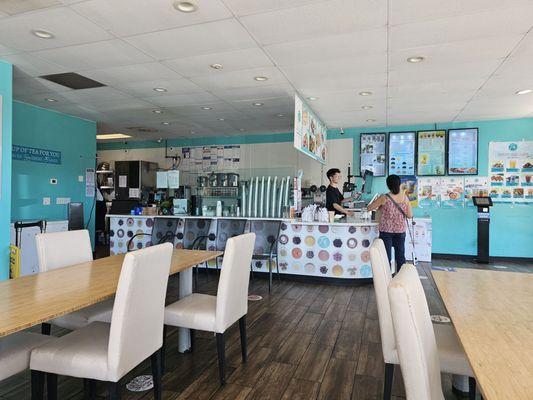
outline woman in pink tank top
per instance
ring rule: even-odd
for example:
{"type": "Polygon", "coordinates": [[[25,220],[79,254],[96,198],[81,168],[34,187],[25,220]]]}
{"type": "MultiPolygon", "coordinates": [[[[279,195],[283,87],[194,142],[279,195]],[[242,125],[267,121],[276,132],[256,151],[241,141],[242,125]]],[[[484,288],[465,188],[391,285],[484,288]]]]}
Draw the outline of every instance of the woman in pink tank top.
{"type": "Polygon", "coordinates": [[[387,177],[386,182],[390,192],[379,197],[366,208],[370,211],[378,209],[381,211],[381,218],[379,224],[379,236],[384,242],[389,261],[391,261],[392,246],[395,252],[395,259],[397,271],[405,264],[405,235],[406,227],[405,218],[412,218],[412,211],[408,197],[400,189],[401,181],[398,175],[391,175],[387,177]]]}

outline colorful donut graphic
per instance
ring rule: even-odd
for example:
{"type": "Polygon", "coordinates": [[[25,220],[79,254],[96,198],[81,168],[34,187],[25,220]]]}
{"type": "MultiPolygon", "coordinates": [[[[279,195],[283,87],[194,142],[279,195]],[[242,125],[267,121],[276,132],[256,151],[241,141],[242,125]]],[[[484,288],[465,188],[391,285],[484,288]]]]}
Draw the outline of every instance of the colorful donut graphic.
{"type": "Polygon", "coordinates": [[[124,221],[121,219],[118,220],[118,225],[121,226],[124,224],[124,221]]]}
{"type": "Polygon", "coordinates": [[[349,253],[348,257],[349,261],[353,262],[356,261],[357,257],[357,253],[355,253],[351,252],[353,253],[349,253]]]}
{"type": "Polygon", "coordinates": [[[347,241],[347,246],[351,249],[353,249],[357,247],[357,239],[353,238],[349,238],[347,241]]]}
{"type": "Polygon", "coordinates": [[[142,236],[138,238],[141,239],[144,233],[145,232],[141,229],[139,229],[134,233],[137,235],[139,235],[142,236]]]}
{"type": "Polygon", "coordinates": [[[348,229],[348,232],[351,234],[355,234],[357,230],[358,229],[354,226],[350,226],[348,229]]]}
{"type": "Polygon", "coordinates": [[[308,225],[306,228],[307,232],[309,232],[309,233],[313,232],[314,228],[314,226],[312,225],[308,225]]]}
{"type": "Polygon", "coordinates": [[[319,270],[321,272],[319,273],[326,274],[327,274],[328,270],[327,266],[323,265],[322,265],[319,270]]]}
{"type": "Polygon", "coordinates": [[[283,248],[279,250],[279,256],[285,258],[287,255],[287,250],[284,248],[283,248]]]}
{"type": "Polygon", "coordinates": [[[137,249],[142,249],[143,245],[142,242],[138,242],[136,246],[137,246],[137,249]]]}
{"type": "Polygon", "coordinates": [[[294,224],[293,226],[292,224],[292,230],[295,232],[300,232],[302,228],[302,225],[298,225],[294,224]]]}
{"type": "Polygon", "coordinates": [[[176,238],[179,240],[183,240],[184,236],[183,232],[179,232],[176,234],[176,238]]]}
{"type": "Polygon", "coordinates": [[[183,244],[181,241],[179,244],[178,242],[175,246],[176,249],[183,249],[183,244]]]}
{"type": "Polygon", "coordinates": [[[343,247],[342,246],[342,240],[338,238],[334,240],[333,241],[333,246],[337,248],[343,247]]]}
{"type": "Polygon", "coordinates": [[[320,260],[325,262],[326,261],[329,259],[329,253],[325,250],[320,250],[318,254],[318,257],[320,260]]]}
{"type": "Polygon", "coordinates": [[[372,271],[370,266],[366,264],[362,266],[361,266],[359,270],[361,277],[366,278],[370,278],[372,275],[372,271]]]}
{"type": "Polygon", "coordinates": [[[322,248],[328,248],[330,245],[330,239],[326,236],[320,236],[318,240],[318,245],[322,248]]]}
{"type": "Polygon", "coordinates": [[[325,225],[320,225],[318,228],[319,232],[323,234],[327,233],[329,230],[329,226],[325,225]]]}
{"type": "Polygon", "coordinates": [[[301,264],[299,263],[292,263],[291,266],[292,270],[295,271],[300,271],[301,269],[301,264]]]}
{"type": "Polygon", "coordinates": [[[311,250],[310,250],[306,252],[306,257],[310,259],[314,258],[314,252],[311,250]]]}
{"type": "Polygon", "coordinates": [[[311,247],[315,245],[316,241],[315,237],[310,235],[305,238],[305,244],[309,247],[311,247]]]}
{"type": "Polygon", "coordinates": [[[138,219],[137,221],[137,225],[138,227],[142,227],[144,222],[142,219],[138,219]]]}
{"type": "Polygon", "coordinates": [[[361,230],[364,235],[368,235],[370,233],[371,229],[372,228],[368,226],[364,226],[360,228],[362,229],[361,230]]]}
{"type": "Polygon", "coordinates": [[[294,236],[292,240],[293,244],[298,245],[301,243],[301,238],[298,236],[294,236]]]}
{"type": "Polygon", "coordinates": [[[357,268],[355,267],[350,267],[352,268],[348,268],[347,272],[352,276],[355,276],[356,274],[357,268]]]}
{"type": "Polygon", "coordinates": [[[124,243],[125,242],[119,241],[117,245],[120,250],[122,247],[124,247],[124,243]]]}
{"type": "Polygon", "coordinates": [[[284,271],[287,270],[288,267],[288,263],[286,262],[280,262],[279,265],[280,269],[284,271]]]}
{"type": "Polygon", "coordinates": [[[117,236],[120,238],[123,238],[124,236],[124,231],[123,229],[119,229],[117,232],[117,236]]]}
{"type": "Polygon", "coordinates": [[[279,239],[279,243],[283,245],[286,245],[287,244],[289,240],[287,235],[280,235],[279,239]]]}
{"type": "Polygon", "coordinates": [[[334,265],[332,269],[332,272],[334,276],[342,276],[343,272],[343,270],[342,266],[338,265],[334,265]]]}
{"type": "Polygon", "coordinates": [[[115,234],[114,230],[112,229],[111,228],[109,235],[111,237],[113,237],[115,234]]]}
{"type": "Polygon", "coordinates": [[[293,248],[291,252],[293,258],[296,259],[300,259],[302,256],[302,250],[299,248],[293,248]]]}
{"type": "Polygon", "coordinates": [[[134,234],[133,231],[128,230],[127,232],[127,236],[130,238],[132,238],[134,234]]]}
{"type": "Polygon", "coordinates": [[[370,241],[368,239],[364,239],[362,242],[362,246],[366,248],[368,248],[370,245],[370,241]]]}
{"type": "Polygon", "coordinates": [[[368,263],[370,260],[370,255],[369,251],[363,251],[361,254],[361,259],[364,263],[368,263]]]}
{"type": "Polygon", "coordinates": [[[306,272],[306,273],[310,273],[310,274],[315,272],[315,265],[311,263],[306,263],[308,264],[305,264],[304,268],[306,272]]]}
{"type": "Polygon", "coordinates": [[[288,227],[286,223],[282,223],[281,226],[280,230],[281,229],[283,231],[287,230],[287,226],[288,227]]]}
{"type": "Polygon", "coordinates": [[[146,219],[146,223],[145,221],[147,227],[151,228],[153,226],[154,220],[151,218],[146,219]]]}
{"type": "Polygon", "coordinates": [[[342,253],[338,252],[335,252],[333,255],[333,257],[334,261],[338,262],[342,261],[342,253]]]}

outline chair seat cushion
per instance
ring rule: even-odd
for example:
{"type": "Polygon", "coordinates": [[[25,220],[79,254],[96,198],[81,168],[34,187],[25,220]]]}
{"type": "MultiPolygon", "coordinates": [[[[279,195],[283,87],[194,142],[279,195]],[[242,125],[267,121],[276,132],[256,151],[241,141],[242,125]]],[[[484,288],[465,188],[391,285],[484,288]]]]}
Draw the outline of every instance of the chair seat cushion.
{"type": "Polygon", "coordinates": [[[165,324],[167,325],[197,330],[215,332],[216,296],[205,295],[205,294],[194,293],[176,302],[169,305],[165,308],[165,324]]]}
{"type": "Polygon", "coordinates": [[[433,324],[437,346],[438,348],[441,371],[443,372],[472,377],[474,377],[474,375],[463,349],[460,343],[454,328],[452,324],[433,324]]]}
{"type": "Polygon", "coordinates": [[[29,368],[30,360],[30,354],[33,349],[46,343],[54,340],[57,338],[28,332],[19,332],[0,339],[0,381],[25,370],[29,368]]]}
{"type": "Polygon", "coordinates": [[[77,330],[85,327],[91,323],[97,321],[110,323],[111,319],[114,301],[114,297],[82,309],[51,320],[50,323],[56,326],[71,330],[77,330]]]}
{"type": "Polygon", "coordinates": [[[35,370],[81,378],[95,379],[104,381],[108,381],[108,345],[109,340],[110,324],[102,322],[93,322],[84,328],[71,332],[66,335],[44,345],[34,349],[31,354],[30,369],[35,370]]]}

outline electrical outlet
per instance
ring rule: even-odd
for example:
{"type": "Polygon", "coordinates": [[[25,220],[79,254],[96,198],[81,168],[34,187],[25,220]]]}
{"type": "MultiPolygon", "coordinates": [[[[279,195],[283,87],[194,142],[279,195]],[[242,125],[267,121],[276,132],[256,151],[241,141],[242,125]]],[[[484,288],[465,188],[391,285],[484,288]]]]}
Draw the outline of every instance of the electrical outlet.
{"type": "Polygon", "coordinates": [[[56,204],[58,205],[62,205],[67,204],[71,202],[71,199],[69,198],[65,198],[60,197],[56,198],[56,204]]]}
{"type": "Polygon", "coordinates": [[[84,179],[82,175],[81,175],[79,176],[78,177],[78,182],[83,182],[83,178],[84,179]]]}
{"type": "Polygon", "coordinates": [[[43,205],[50,205],[51,203],[51,198],[49,197],[43,197],[43,205]]]}
{"type": "Polygon", "coordinates": [[[58,183],[57,179],[55,178],[51,178],[50,180],[50,184],[55,185],[58,183]]]}

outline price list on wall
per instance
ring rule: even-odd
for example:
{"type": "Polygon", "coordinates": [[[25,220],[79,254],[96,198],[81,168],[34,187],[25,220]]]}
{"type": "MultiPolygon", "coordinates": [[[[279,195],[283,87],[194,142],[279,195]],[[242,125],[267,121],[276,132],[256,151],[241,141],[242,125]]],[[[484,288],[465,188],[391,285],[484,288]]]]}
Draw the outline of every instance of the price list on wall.
{"type": "Polygon", "coordinates": [[[367,170],[373,172],[373,176],[385,176],[386,150],[386,133],[362,133],[360,139],[360,172],[367,170]]]}
{"type": "Polygon", "coordinates": [[[446,131],[442,130],[438,130],[434,131],[419,131],[417,140],[418,146],[418,156],[417,171],[419,176],[441,176],[445,175],[445,165],[446,131]]]}
{"type": "Polygon", "coordinates": [[[469,129],[450,129],[448,133],[448,175],[474,175],[478,173],[478,128],[471,128],[469,129]]]}
{"type": "Polygon", "coordinates": [[[411,175],[415,175],[415,148],[416,132],[391,132],[389,135],[389,174],[395,174],[400,176],[411,175]]]}

